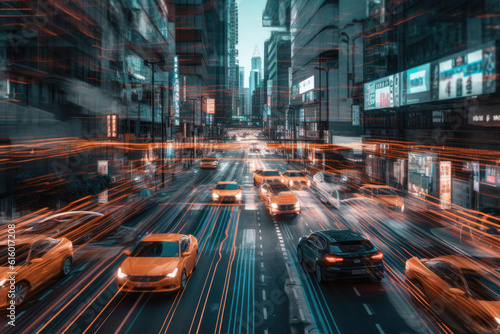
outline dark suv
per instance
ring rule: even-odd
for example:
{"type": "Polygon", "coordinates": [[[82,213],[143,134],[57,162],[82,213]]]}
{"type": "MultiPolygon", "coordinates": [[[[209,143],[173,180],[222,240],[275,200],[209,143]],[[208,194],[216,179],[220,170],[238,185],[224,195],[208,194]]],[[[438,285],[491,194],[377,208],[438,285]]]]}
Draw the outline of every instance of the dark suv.
{"type": "Polygon", "coordinates": [[[305,263],[314,268],[316,279],[319,283],[338,278],[357,278],[374,276],[378,282],[384,277],[383,253],[377,250],[373,244],[363,235],[357,232],[350,230],[326,230],[312,233],[308,236],[302,237],[299,241],[297,249],[297,254],[300,264],[305,263]]]}

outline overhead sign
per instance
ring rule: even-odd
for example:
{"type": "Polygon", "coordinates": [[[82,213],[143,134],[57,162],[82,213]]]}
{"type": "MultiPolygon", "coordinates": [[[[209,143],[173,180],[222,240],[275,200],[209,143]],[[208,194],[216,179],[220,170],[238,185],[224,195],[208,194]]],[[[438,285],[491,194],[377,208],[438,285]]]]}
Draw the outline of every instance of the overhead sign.
{"type": "Polygon", "coordinates": [[[115,138],[118,136],[117,132],[117,128],[118,116],[114,114],[112,115],[107,115],[107,137],[110,138],[115,138]]]}
{"type": "Polygon", "coordinates": [[[448,208],[451,203],[451,161],[441,161],[440,164],[440,199],[442,208],[448,208]]]}
{"type": "Polygon", "coordinates": [[[302,94],[312,90],[315,88],[314,79],[314,75],[299,83],[299,94],[302,94]]]}

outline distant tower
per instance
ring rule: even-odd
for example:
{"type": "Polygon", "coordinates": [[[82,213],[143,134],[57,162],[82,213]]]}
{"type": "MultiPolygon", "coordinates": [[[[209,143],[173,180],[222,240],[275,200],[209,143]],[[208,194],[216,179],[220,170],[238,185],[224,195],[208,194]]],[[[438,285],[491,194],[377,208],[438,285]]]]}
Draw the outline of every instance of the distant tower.
{"type": "Polygon", "coordinates": [[[255,46],[253,55],[251,59],[251,67],[249,81],[249,101],[248,106],[251,111],[251,97],[254,91],[257,87],[261,87],[262,71],[262,60],[259,53],[257,45],[255,46]]]}

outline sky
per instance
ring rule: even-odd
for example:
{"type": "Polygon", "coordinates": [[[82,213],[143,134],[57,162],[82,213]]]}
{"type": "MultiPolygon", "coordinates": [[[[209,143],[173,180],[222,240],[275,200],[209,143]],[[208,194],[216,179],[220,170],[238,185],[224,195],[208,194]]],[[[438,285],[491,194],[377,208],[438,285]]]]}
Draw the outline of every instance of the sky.
{"type": "Polygon", "coordinates": [[[238,0],[239,26],[238,25],[239,33],[238,47],[239,51],[239,66],[243,66],[245,69],[245,88],[249,85],[248,79],[251,66],[251,60],[255,46],[257,45],[263,64],[264,59],[264,41],[269,38],[271,29],[271,28],[262,28],[262,13],[265,7],[267,0],[238,0]]]}

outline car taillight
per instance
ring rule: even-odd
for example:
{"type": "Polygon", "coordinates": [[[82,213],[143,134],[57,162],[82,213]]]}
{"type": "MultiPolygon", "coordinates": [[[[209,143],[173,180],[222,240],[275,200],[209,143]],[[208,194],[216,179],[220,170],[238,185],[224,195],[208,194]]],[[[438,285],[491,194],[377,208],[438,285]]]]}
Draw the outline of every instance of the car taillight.
{"type": "Polygon", "coordinates": [[[329,255],[327,256],[325,256],[325,261],[331,263],[339,263],[343,261],[344,259],[342,257],[329,255]]]}
{"type": "Polygon", "coordinates": [[[382,260],[383,258],[383,254],[382,252],[378,252],[374,254],[371,257],[372,260],[382,260]]]}

